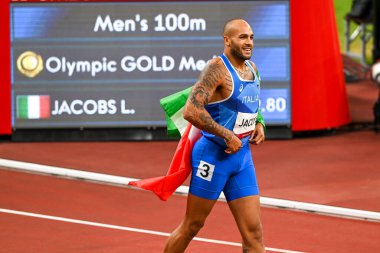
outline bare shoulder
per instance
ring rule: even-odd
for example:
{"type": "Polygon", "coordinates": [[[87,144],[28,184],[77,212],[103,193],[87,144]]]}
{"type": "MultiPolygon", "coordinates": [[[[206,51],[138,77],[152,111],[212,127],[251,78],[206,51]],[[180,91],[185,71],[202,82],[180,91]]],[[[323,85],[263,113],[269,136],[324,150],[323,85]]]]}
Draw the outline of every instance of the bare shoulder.
{"type": "Polygon", "coordinates": [[[217,57],[210,59],[207,64],[206,67],[209,66],[217,67],[221,67],[223,66],[223,62],[220,57],[217,57]]]}
{"type": "Polygon", "coordinates": [[[214,88],[222,84],[224,79],[225,73],[225,68],[222,61],[219,57],[217,57],[210,60],[201,73],[197,83],[208,88],[214,88]]]}
{"type": "Polygon", "coordinates": [[[213,102],[218,101],[228,96],[232,89],[231,80],[228,76],[228,74],[223,62],[219,57],[217,57],[210,60],[202,71],[198,79],[192,89],[192,91],[189,97],[189,102],[193,104],[196,107],[207,105],[209,102],[213,102]]]}

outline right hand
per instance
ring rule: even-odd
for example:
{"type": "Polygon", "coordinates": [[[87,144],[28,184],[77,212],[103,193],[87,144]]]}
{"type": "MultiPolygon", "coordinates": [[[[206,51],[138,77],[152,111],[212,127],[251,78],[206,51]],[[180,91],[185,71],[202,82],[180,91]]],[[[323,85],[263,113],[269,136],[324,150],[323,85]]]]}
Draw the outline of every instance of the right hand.
{"type": "Polygon", "coordinates": [[[242,141],[236,136],[231,132],[232,136],[233,137],[228,140],[229,141],[225,140],[226,146],[227,144],[227,149],[225,149],[225,152],[228,154],[232,154],[236,153],[241,149],[242,145],[242,141]]]}

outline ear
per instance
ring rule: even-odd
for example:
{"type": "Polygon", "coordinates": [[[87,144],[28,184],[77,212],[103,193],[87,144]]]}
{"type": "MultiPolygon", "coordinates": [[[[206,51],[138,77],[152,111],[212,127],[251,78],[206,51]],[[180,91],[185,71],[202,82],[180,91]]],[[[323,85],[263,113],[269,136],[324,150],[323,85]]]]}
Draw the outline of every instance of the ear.
{"type": "Polygon", "coordinates": [[[227,36],[223,36],[224,40],[225,47],[226,46],[228,46],[229,48],[230,44],[230,38],[227,36]]]}

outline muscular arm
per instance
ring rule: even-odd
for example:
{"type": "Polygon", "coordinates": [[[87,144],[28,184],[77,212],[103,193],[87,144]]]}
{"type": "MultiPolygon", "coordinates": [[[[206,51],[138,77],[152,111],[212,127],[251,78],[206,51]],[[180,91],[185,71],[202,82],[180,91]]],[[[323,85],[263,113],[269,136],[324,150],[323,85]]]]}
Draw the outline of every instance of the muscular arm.
{"type": "Polygon", "coordinates": [[[184,109],[184,118],[192,124],[198,128],[208,132],[225,139],[230,140],[233,134],[233,133],[220,125],[214,121],[208,112],[206,111],[205,106],[216,96],[216,92],[217,88],[223,84],[224,74],[221,64],[215,59],[208,64],[202,72],[199,78],[193,87],[192,91],[190,94],[184,109]]]}
{"type": "MultiPolygon", "coordinates": [[[[228,148],[227,153],[234,153],[241,147],[241,141],[233,133],[233,132],[216,123],[204,107],[210,102],[215,101],[223,98],[220,93],[222,86],[226,84],[226,73],[220,59],[217,58],[210,61],[210,62],[202,72],[199,78],[195,84],[186,103],[183,115],[185,119],[198,128],[222,138],[226,141],[228,148]]],[[[228,86],[223,88],[228,91],[229,90],[228,86]]]]}

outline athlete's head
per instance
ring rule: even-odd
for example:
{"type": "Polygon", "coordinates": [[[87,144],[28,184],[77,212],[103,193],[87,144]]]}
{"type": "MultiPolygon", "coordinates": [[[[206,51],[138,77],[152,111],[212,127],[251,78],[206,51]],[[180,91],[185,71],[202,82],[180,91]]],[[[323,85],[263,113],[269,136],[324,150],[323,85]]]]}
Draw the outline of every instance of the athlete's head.
{"type": "Polygon", "coordinates": [[[229,54],[232,56],[242,60],[248,60],[252,57],[253,41],[253,32],[249,24],[245,20],[241,19],[233,19],[226,22],[224,26],[223,33],[224,42],[225,48],[225,53],[229,54]]]}

